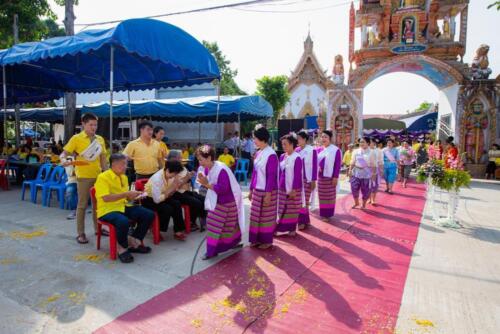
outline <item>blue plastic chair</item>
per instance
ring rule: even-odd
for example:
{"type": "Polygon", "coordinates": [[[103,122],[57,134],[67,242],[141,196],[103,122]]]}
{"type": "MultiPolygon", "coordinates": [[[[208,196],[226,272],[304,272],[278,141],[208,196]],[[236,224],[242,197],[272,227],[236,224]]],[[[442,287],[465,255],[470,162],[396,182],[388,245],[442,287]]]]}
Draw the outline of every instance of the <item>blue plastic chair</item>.
{"type": "Polygon", "coordinates": [[[32,203],[35,196],[36,190],[35,184],[44,182],[44,181],[48,180],[52,166],[51,164],[43,164],[39,169],[36,178],[32,180],[27,180],[22,183],[22,189],[21,200],[25,201],[24,200],[26,187],[29,186],[30,190],[31,199],[32,203]]]}
{"type": "Polygon", "coordinates": [[[241,181],[240,176],[243,180],[245,185],[247,185],[247,180],[249,167],[249,163],[250,163],[249,159],[239,159],[238,158],[235,172],[235,176],[239,183],[241,181]]]}
{"type": "Polygon", "coordinates": [[[60,209],[65,209],[65,201],[66,197],[65,195],[66,189],[67,175],[64,170],[64,172],[57,182],[52,184],[49,184],[48,188],[45,192],[44,196],[42,200],[42,205],[50,207],[50,203],[52,198],[53,191],[56,191],[56,197],[59,204],[60,209]]]}
{"type": "Polygon", "coordinates": [[[35,183],[35,191],[34,196],[32,202],[36,204],[37,203],[37,199],[38,189],[42,189],[42,206],[46,206],[46,204],[45,200],[47,199],[47,195],[46,195],[50,186],[53,185],[58,184],[63,177],[65,173],[65,169],[61,166],[56,166],[51,172],[49,178],[42,182],[35,183]]]}

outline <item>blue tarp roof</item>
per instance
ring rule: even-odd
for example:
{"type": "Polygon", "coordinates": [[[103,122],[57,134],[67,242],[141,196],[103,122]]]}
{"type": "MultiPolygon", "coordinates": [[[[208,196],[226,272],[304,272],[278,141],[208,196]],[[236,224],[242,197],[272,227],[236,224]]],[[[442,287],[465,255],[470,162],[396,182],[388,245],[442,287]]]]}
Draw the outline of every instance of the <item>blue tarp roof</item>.
{"type": "MultiPolygon", "coordinates": [[[[23,121],[39,122],[60,123],[64,123],[64,108],[60,107],[56,107],[52,108],[38,108],[20,109],[20,120],[23,121]]],[[[15,118],[15,112],[12,110],[7,110],[7,117],[9,121],[13,121],[15,118]]],[[[4,110],[0,111],[0,119],[4,120],[3,119],[4,110]]],[[[80,116],[79,108],[81,107],[77,106],[77,118],[81,117],[80,116]]]]}
{"type": "MultiPolygon", "coordinates": [[[[217,110],[217,96],[208,96],[206,97],[200,97],[176,99],[150,100],[140,101],[132,101],[131,106],[132,114],[132,118],[149,118],[160,121],[160,120],[174,122],[215,122],[217,110]]],[[[259,96],[221,96],[220,101],[219,122],[237,122],[239,113],[241,121],[254,120],[265,118],[272,117],[273,111],[272,107],[266,100],[259,96]]],[[[101,103],[82,107],[81,113],[90,112],[95,113],[98,117],[103,118],[109,117],[109,103],[101,103]]],[[[129,120],[129,107],[127,102],[118,102],[113,104],[113,119],[129,120]]]]}
{"type": "Polygon", "coordinates": [[[430,132],[436,130],[436,126],[438,114],[438,112],[433,112],[424,115],[415,120],[410,124],[408,125],[407,130],[409,132],[430,132]]]}
{"type": "Polygon", "coordinates": [[[73,36],[58,37],[39,42],[31,42],[18,44],[9,49],[0,51],[0,65],[6,65],[8,95],[15,96],[15,100],[7,101],[20,103],[47,100],[60,96],[62,92],[94,92],[109,91],[109,79],[111,46],[114,46],[114,90],[141,90],[154,88],[183,86],[210,82],[221,76],[215,59],[201,43],[180,28],[161,21],[149,19],[130,19],[122,22],[113,28],[97,30],[85,30],[73,36]]]}

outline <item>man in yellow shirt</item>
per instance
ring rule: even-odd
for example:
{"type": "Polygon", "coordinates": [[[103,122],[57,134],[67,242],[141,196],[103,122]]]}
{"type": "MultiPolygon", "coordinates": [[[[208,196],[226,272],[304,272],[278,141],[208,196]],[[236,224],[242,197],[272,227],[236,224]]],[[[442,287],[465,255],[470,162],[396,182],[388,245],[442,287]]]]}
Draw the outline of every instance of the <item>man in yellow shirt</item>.
{"type": "MultiPolygon", "coordinates": [[[[76,214],[77,220],[77,242],[82,244],[89,243],[85,233],[85,213],[88,203],[90,194],[90,190],[94,185],[96,179],[102,170],[107,170],[106,153],[106,146],[103,138],[96,134],[98,118],[93,114],[87,113],[82,116],[82,124],[83,130],[78,134],[74,135],[64,147],[60,159],[63,166],[75,165],[75,172],[77,179],[77,186],[78,202],[76,214]],[[76,155],[76,162],[67,161],[65,157],[76,155]]],[[[95,215],[93,215],[94,226],[94,230],[97,231],[97,221],[95,215]]]]}
{"type": "Polygon", "coordinates": [[[97,217],[101,220],[109,223],[116,227],[118,257],[122,263],[132,263],[134,259],[131,253],[151,253],[151,248],[141,244],[154,218],[154,212],[138,205],[130,205],[129,202],[143,197],[143,193],[136,191],[129,191],[128,179],[125,174],[127,167],[127,157],[122,154],[116,153],[111,155],[110,160],[111,168],[98,176],[95,185],[97,217]],[[129,219],[137,223],[133,233],[129,237],[129,219]]]}
{"type": "Polygon", "coordinates": [[[354,149],[354,145],[352,144],[348,144],[348,150],[344,153],[342,161],[342,164],[346,167],[350,166],[351,159],[353,150],[354,149]]]}
{"type": "Polygon", "coordinates": [[[159,142],[153,139],[153,125],[149,122],[143,122],[139,124],[140,136],[139,138],[128,143],[123,152],[128,158],[134,162],[134,167],[136,174],[136,179],[146,178],[149,179],[152,175],[158,171],[163,164],[164,159],[159,142]]]}
{"type": "Polygon", "coordinates": [[[230,168],[232,168],[235,163],[235,160],[233,156],[229,153],[229,149],[228,147],[224,147],[223,154],[220,155],[218,159],[218,161],[222,162],[228,166],[230,168]]]}
{"type": "Polygon", "coordinates": [[[163,140],[163,139],[165,135],[165,131],[162,127],[158,126],[156,126],[153,130],[153,135],[155,140],[160,144],[160,148],[162,155],[162,159],[160,168],[163,168],[165,164],[165,160],[169,152],[169,148],[163,140]]]}

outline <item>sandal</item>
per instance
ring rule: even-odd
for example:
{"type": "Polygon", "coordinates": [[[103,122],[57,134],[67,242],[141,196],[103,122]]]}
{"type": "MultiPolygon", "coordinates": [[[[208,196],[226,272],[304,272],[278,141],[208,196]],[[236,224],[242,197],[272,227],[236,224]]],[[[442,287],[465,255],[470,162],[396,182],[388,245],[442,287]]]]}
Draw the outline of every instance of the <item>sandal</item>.
{"type": "Polygon", "coordinates": [[[127,248],[130,253],[136,253],[145,254],[150,253],[152,249],[150,247],[142,245],[140,245],[134,248],[132,247],[127,248]]]}
{"type": "Polygon", "coordinates": [[[185,241],[186,239],[186,238],[185,234],[181,233],[177,234],[174,234],[174,239],[181,241],[185,241]]]}
{"type": "Polygon", "coordinates": [[[86,234],[82,234],[76,237],[76,241],[80,244],[86,244],[90,242],[88,240],[85,235],[86,234]]]}
{"type": "Polygon", "coordinates": [[[191,231],[196,231],[200,229],[197,224],[191,224],[191,231]]]}
{"type": "Polygon", "coordinates": [[[211,256],[210,257],[206,254],[204,254],[202,258],[202,260],[209,260],[209,259],[217,257],[217,255],[211,256]]]}
{"type": "Polygon", "coordinates": [[[134,261],[134,259],[132,255],[130,254],[129,250],[117,255],[122,263],[130,263],[134,261]]]}

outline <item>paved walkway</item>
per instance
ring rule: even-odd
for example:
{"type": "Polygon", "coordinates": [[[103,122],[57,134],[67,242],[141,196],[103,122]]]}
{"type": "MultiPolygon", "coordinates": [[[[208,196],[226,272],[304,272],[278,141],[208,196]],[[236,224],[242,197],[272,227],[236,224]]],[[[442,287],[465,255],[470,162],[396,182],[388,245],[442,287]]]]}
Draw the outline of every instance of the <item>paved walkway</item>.
{"type": "MultiPolygon", "coordinates": [[[[202,238],[202,234],[193,232],[186,243],[175,242],[169,233],[167,241],[154,248],[153,255],[138,256],[134,265],[123,265],[108,260],[104,251],[97,253],[93,239],[87,246],[79,246],[74,240],[74,221],[65,220],[67,212],[19,201],[19,192],[15,190],[7,192],[0,191],[0,333],[89,333],[187,278],[195,250],[202,238]]],[[[461,201],[458,214],[465,228],[457,230],[443,229],[423,219],[409,271],[395,333],[497,333],[500,326],[499,265],[500,223],[498,219],[498,206],[500,199],[500,187],[496,184],[477,183],[463,193],[465,200],[461,201]]],[[[213,265],[214,261],[196,261],[195,272],[213,265]]],[[[341,187],[349,186],[344,182],[341,187]]]]}

